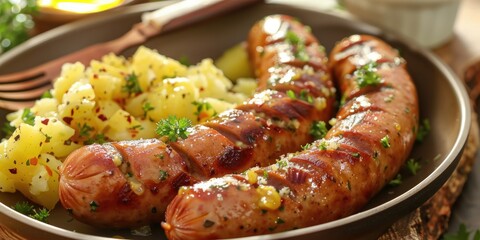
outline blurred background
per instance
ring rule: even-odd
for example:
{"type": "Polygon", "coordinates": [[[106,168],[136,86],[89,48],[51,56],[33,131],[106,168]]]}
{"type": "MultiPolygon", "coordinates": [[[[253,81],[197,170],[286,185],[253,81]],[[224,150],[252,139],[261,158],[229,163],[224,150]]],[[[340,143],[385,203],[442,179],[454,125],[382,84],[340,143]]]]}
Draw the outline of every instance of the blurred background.
{"type": "MultiPolygon", "coordinates": [[[[267,2],[300,5],[307,8],[328,11],[344,12],[369,23],[404,36],[408,39],[416,42],[422,46],[430,48],[436,48],[446,43],[452,37],[455,21],[461,0],[328,0],[266,0],[267,2]]],[[[31,37],[65,23],[96,15],[113,9],[129,5],[162,0],[0,0],[0,54],[9,50],[31,37]]]]}

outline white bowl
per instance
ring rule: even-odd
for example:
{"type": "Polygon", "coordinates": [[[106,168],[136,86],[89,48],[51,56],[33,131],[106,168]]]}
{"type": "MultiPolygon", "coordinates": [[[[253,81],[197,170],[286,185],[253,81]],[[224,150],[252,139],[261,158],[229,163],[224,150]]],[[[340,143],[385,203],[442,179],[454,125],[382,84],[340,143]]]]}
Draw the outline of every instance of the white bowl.
{"type": "Polygon", "coordinates": [[[360,19],[401,35],[406,38],[411,40],[424,47],[433,48],[437,47],[447,42],[453,34],[453,30],[458,8],[460,4],[461,0],[360,0],[343,0],[344,5],[348,10],[360,19]]]}

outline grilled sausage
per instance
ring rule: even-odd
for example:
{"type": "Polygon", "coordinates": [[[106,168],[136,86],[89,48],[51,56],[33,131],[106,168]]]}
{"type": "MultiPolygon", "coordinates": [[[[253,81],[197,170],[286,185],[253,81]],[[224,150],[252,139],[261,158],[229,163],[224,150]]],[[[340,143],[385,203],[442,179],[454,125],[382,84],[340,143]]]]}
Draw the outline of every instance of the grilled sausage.
{"type": "Polygon", "coordinates": [[[230,173],[240,173],[254,166],[267,166],[274,163],[278,157],[286,153],[298,151],[301,146],[314,140],[310,129],[320,121],[328,121],[334,113],[335,89],[327,69],[327,56],[310,33],[306,31],[305,27],[290,17],[277,15],[268,17],[252,29],[248,42],[248,48],[260,82],[260,89],[266,89],[256,94],[252,99],[232,110],[223,113],[207,123],[191,127],[189,137],[167,144],[156,139],[118,142],[85,146],[70,154],[60,169],[60,198],[62,205],[70,211],[78,220],[97,226],[119,228],[140,226],[163,220],[166,207],[176,194],[180,187],[230,173]]]}
{"type": "Polygon", "coordinates": [[[310,147],[301,152],[289,154],[279,159],[277,163],[264,168],[255,167],[242,174],[231,174],[182,188],[167,209],[166,220],[162,225],[169,239],[203,239],[226,238],[275,233],[323,223],[344,217],[359,211],[377,192],[396,175],[412,148],[418,123],[418,103],[415,86],[406,70],[404,62],[398,55],[396,51],[379,39],[369,36],[354,35],[343,40],[336,45],[330,56],[330,66],[334,77],[339,83],[343,104],[336,117],[337,121],[323,139],[315,141],[310,147]]]}

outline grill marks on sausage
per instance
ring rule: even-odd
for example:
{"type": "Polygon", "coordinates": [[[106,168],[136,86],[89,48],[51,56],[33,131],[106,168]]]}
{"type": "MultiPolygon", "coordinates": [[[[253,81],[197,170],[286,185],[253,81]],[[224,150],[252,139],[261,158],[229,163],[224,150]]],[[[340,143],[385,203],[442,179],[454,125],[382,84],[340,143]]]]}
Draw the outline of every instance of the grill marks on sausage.
{"type": "Polygon", "coordinates": [[[177,214],[174,209],[167,209],[167,222],[172,228],[166,229],[167,235],[175,238],[179,233],[194,238],[227,238],[248,236],[252,234],[264,234],[289,230],[293,227],[304,227],[322,223],[346,216],[360,210],[389,180],[393,178],[407,157],[413,146],[418,117],[418,104],[415,87],[396,52],[381,40],[367,36],[354,36],[341,42],[333,51],[331,67],[340,82],[339,86],[344,94],[345,103],[337,116],[337,122],[322,140],[315,141],[311,147],[299,153],[289,154],[274,165],[250,170],[244,175],[229,175],[221,179],[226,182],[221,189],[215,188],[209,190],[208,185],[222,180],[203,182],[185,190],[183,195],[178,195],[173,201],[176,206],[182,206],[184,212],[177,214]],[[362,65],[371,61],[377,62],[377,72],[382,79],[382,84],[372,87],[360,88],[353,77],[353,72],[362,65]],[[273,187],[281,197],[281,207],[264,210],[258,201],[264,197],[262,189],[273,187]],[[190,223],[191,219],[201,221],[205,213],[210,217],[229,215],[229,221],[211,227],[207,230],[190,223]],[[389,137],[389,146],[385,146],[382,141],[385,137],[389,137]],[[289,188],[289,195],[280,194],[285,187],[289,188]],[[203,200],[212,196],[217,197],[207,202],[203,200]],[[238,208],[238,203],[248,208],[238,208]],[[239,181],[227,181],[234,177],[239,181]],[[190,229],[188,233],[182,230],[186,228],[190,229]],[[278,219],[282,219],[282,224],[278,224],[278,219]],[[252,176],[259,180],[251,181],[252,176]]]}

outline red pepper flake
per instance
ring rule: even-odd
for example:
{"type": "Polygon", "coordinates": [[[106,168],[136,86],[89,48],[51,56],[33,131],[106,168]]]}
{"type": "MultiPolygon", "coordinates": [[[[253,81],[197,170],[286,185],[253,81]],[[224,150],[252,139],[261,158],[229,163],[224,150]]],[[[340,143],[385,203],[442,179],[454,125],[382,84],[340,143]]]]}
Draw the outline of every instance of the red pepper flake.
{"type": "MultiPolygon", "coordinates": [[[[74,109],[72,107],[70,114],[72,117],[74,114],[74,109]]],[[[77,105],[77,107],[78,107],[78,106],[77,105]]]]}
{"type": "Polygon", "coordinates": [[[63,121],[69,125],[70,125],[73,119],[72,117],[65,117],[64,116],[63,121]]]}
{"type": "Polygon", "coordinates": [[[98,114],[98,118],[103,121],[106,121],[107,119],[107,118],[104,114],[100,114],[99,116],[98,114]]]}
{"type": "Polygon", "coordinates": [[[127,122],[129,123],[133,122],[132,121],[131,115],[128,115],[127,118],[127,122]]]}
{"type": "Polygon", "coordinates": [[[44,119],[40,122],[45,125],[48,125],[49,121],[49,119],[47,118],[44,119]]]}
{"type": "Polygon", "coordinates": [[[100,111],[100,107],[98,107],[95,109],[95,113],[99,113],[100,111]]]}
{"type": "Polygon", "coordinates": [[[13,168],[9,169],[9,172],[12,174],[17,174],[17,168],[13,168]]]}
{"type": "Polygon", "coordinates": [[[30,159],[30,165],[35,166],[36,166],[38,162],[38,158],[34,157],[35,158],[30,159]]]}
{"type": "Polygon", "coordinates": [[[53,173],[49,166],[45,165],[44,166],[49,176],[53,176],[53,173]]]}
{"type": "Polygon", "coordinates": [[[94,74],[93,77],[94,79],[98,79],[98,74],[94,74]]]}

